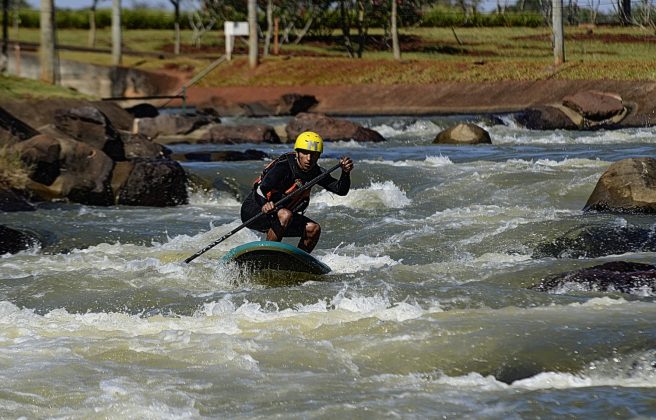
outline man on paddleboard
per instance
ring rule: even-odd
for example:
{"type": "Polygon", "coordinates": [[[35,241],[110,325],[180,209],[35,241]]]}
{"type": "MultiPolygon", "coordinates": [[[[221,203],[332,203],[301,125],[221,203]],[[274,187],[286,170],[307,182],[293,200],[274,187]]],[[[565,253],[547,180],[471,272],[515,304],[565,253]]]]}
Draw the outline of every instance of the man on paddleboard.
{"type": "MultiPolygon", "coordinates": [[[[265,215],[256,219],[248,227],[254,230],[266,233],[266,240],[280,242],[284,237],[301,237],[297,247],[307,252],[311,252],[319,241],[321,230],[320,225],[303,214],[309,203],[311,188],[300,193],[276,211],[274,203],[295,191],[325,172],[317,163],[323,150],[323,140],[316,132],[305,131],[296,138],[293,152],[282,155],[266,167],[262,174],[255,182],[252,190],[243,203],[241,209],[241,219],[245,222],[261,212],[265,215]]],[[[329,175],[320,180],[318,184],[327,190],[344,197],[350,190],[350,173],[354,166],[352,160],[346,156],[340,158],[341,175],[338,180],[329,175]]]]}

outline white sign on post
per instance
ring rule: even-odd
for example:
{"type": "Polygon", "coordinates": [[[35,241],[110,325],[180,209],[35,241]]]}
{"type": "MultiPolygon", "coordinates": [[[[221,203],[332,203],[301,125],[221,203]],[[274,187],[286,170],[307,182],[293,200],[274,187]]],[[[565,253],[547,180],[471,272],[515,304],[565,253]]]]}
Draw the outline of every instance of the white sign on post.
{"type": "Polygon", "coordinates": [[[234,40],[235,36],[249,36],[249,29],[248,22],[244,22],[224,21],[224,28],[225,38],[226,56],[227,60],[231,60],[231,55],[234,45],[234,40]]]}

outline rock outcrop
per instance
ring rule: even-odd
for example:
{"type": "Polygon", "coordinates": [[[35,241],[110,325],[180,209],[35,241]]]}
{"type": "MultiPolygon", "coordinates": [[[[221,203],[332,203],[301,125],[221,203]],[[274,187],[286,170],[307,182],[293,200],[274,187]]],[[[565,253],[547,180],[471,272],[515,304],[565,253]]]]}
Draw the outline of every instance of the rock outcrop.
{"type": "Polygon", "coordinates": [[[618,95],[613,93],[590,90],[575,93],[564,97],[560,103],[530,108],[518,114],[516,118],[517,122],[530,129],[545,130],[563,129],[574,130],[585,130],[616,127],[628,114],[630,110],[623,102],[622,98],[618,95]]]}

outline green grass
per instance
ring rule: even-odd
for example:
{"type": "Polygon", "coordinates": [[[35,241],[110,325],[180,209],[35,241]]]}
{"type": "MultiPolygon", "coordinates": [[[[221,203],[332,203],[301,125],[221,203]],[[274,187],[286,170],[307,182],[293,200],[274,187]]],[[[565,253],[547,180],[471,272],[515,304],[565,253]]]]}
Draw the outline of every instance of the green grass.
{"type": "Polygon", "coordinates": [[[73,90],[59,86],[50,85],[39,81],[19,78],[11,76],[4,76],[0,75],[0,99],[5,100],[36,99],[42,99],[55,97],[62,98],[88,98],[88,96],[79,93],[73,90]]]}
{"type": "MultiPolygon", "coordinates": [[[[363,59],[348,59],[341,43],[341,32],[333,33],[332,43],[306,37],[300,45],[284,44],[281,49],[281,56],[262,59],[259,68],[252,70],[247,67],[243,41],[236,43],[241,50],[233,61],[222,65],[199,83],[203,86],[275,85],[392,84],[413,84],[449,81],[484,81],[562,79],[656,80],[656,37],[651,30],[634,27],[565,28],[565,64],[554,70],[550,28],[537,28],[420,28],[402,28],[402,61],[394,61],[390,51],[366,51],[363,59]]],[[[124,32],[123,40],[126,52],[123,57],[123,65],[153,70],[173,66],[193,69],[192,74],[198,72],[224,52],[223,35],[221,31],[211,31],[203,37],[201,50],[191,46],[191,31],[182,31],[183,55],[172,56],[173,30],[130,30],[124,32]]],[[[60,51],[60,58],[110,65],[110,30],[106,28],[98,31],[96,47],[108,49],[103,52],[60,51]]],[[[87,47],[87,30],[60,30],[58,36],[60,45],[87,47]]],[[[20,41],[38,42],[38,30],[20,29],[20,41]]],[[[383,31],[372,29],[370,35],[381,35],[383,31]]]]}

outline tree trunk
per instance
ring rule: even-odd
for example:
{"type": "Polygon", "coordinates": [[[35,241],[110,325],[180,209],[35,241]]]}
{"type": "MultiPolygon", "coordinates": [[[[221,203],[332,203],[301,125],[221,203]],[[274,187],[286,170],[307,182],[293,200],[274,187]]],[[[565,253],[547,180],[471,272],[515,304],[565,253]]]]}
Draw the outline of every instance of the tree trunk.
{"type": "Polygon", "coordinates": [[[121,0],[112,0],[112,63],[115,67],[121,65],[122,61],[122,43],[121,20],[121,0]]]}
{"type": "Polygon", "coordinates": [[[393,51],[394,59],[399,60],[401,59],[401,55],[398,36],[397,21],[397,0],[392,0],[391,13],[391,33],[392,37],[393,51]]]}
{"type": "Polygon", "coordinates": [[[96,43],[96,35],[97,31],[96,24],[96,7],[97,1],[94,0],[92,7],[89,10],[89,26],[88,41],[88,45],[90,48],[94,48],[96,43]]]}
{"type": "Polygon", "coordinates": [[[252,69],[257,67],[258,63],[258,53],[257,30],[257,5],[256,0],[248,0],[248,12],[249,34],[249,67],[252,69]]]}
{"type": "Polygon", "coordinates": [[[364,12],[365,12],[364,8],[365,6],[363,0],[357,0],[357,6],[358,16],[357,20],[358,40],[358,46],[357,57],[362,58],[364,50],[365,40],[366,37],[364,25],[364,12]]]}
{"type": "Polygon", "coordinates": [[[40,0],[40,23],[41,27],[40,32],[40,79],[45,82],[51,84],[56,84],[55,61],[55,42],[54,9],[54,0],[40,0]]]}
{"type": "Polygon", "coordinates": [[[632,21],[631,0],[621,0],[621,14],[620,19],[622,23],[626,25],[631,25],[632,21]]]}
{"type": "Polygon", "coordinates": [[[342,31],[344,39],[344,44],[347,50],[347,52],[350,58],[354,58],[354,53],[350,38],[350,20],[347,8],[346,9],[345,2],[347,0],[340,0],[340,11],[341,23],[342,31]]]}
{"type": "Polygon", "coordinates": [[[174,30],[175,34],[174,47],[174,54],[179,56],[180,52],[180,44],[181,40],[180,27],[180,2],[178,1],[173,2],[174,8],[174,30]]]}
{"type": "Polygon", "coordinates": [[[565,62],[564,49],[563,22],[562,16],[563,4],[563,0],[553,0],[552,7],[552,24],[554,48],[554,62],[555,66],[559,66],[565,62]]]}
{"type": "Polygon", "coordinates": [[[263,51],[263,56],[266,57],[269,55],[269,51],[270,47],[272,34],[273,30],[273,0],[267,0],[266,18],[267,20],[267,29],[265,37],[265,41],[263,51]]]}
{"type": "Polygon", "coordinates": [[[0,71],[3,72],[6,70],[6,65],[8,58],[8,43],[9,39],[8,35],[9,17],[9,0],[3,0],[3,12],[2,35],[3,38],[2,43],[2,49],[0,61],[0,71]]]}

